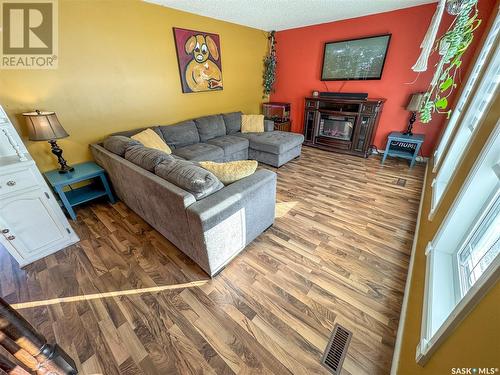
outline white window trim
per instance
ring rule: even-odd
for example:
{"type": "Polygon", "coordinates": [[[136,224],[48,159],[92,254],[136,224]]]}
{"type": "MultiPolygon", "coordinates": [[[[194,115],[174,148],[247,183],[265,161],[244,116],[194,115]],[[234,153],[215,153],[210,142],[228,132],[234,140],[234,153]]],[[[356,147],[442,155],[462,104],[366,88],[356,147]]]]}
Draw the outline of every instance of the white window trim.
{"type": "Polygon", "coordinates": [[[461,121],[466,112],[465,110],[469,104],[478,88],[480,79],[487,66],[489,58],[495,47],[499,42],[498,30],[500,22],[500,14],[497,14],[486,39],[476,60],[481,58],[485,53],[484,60],[485,59],[477,73],[477,77],[474,77],[476,67],[474,66],[460,94],[460,96],[456,102],[456,108],[450,119],[445,123],[445,127],[441,134],[441,138],[433,154],[433,167],[432,172],[436,174],[442,163],[442,162],[446,156],[447,147],[452,143],[453,133],[457,130],[457,126],[461,121]],[[494,38],[490,47],[487,43],[490,38],[494,38]],[[464,101],[461,108],[458,108],[462,100],[464,101]],[[471,88],[467,91],[470,84],[471,88]],[[455,111],[461,111],[458,113],[455,111]]]}
{"type": "MultiPolygon", "coordinates": [[[[423,365],[426,363],[439,346],[474,308],[491,287],[500,279],[500,257],[497,257],[483,274],[469,290],[463,298],[458,298],[458,302],[451,312],[432,336],[431,333],[431,306],[429,302],[432,296],[432,291],[430,287],[434,276],[432,270],[434,258],[437,252],[435,248],[434,244],[438,243],[464,196],[473,182],[475,176],[492,147],[494,147],[495,143],[500,141],[500,120],[498,120],[495,128],[489,138],[471,170],[433,240],[428,243],[425,253],[427,259],[426,267],[421,332],[421,338],[416,350],[416,360],[418,364],[423,365]]],[[[455,295],[460,292],[460,285],[456,285],[458,281],[458,270],[456,266],[457,261],[456,256],[453,256],[454,267],[453,286],[455,295]]],[[[500,177],[497,164],[493,168],[496,174],[500,177]]],[[[474,223],[480,218],[477,216],[474,223]]]]}
{"type": "MultiPolygon", "coordinates": [[[[500,196],[500,186],[492,195],[488,200],[488,202],[484,208],[479,214],[474,223],[473,228],[465,237],[459,250],[454,258],[455,266],[454,264],[454,269],[456,272],[456,278],[458,285],[457,296],[457,300],[458,300],[467,294],[469,289],[464,290],[464,283],[463,278],[459,270],[460,266],[460,262],[459,258],[461,253],[472,238],[474,238],[476,231],[486,219],[491,212],[492,209],[497,203],[500,196]]],[[[500,178],[500,177],[496,171],[500,163],[495,165],[493,169],[495,173],[500,178]]]]}
{"type": "MultiPolygon", "coordinates": [[[[463,151],[459,157],[457,163],[445,185],[441,194],[437,194],[440,187],[439,177],[442,172],[441,168],[436,174],[431,184],[432,195],[431,198],[431,208],[427,220],[432,221],[436,213],[439,209],[443,200],[444,196],[448,193],[451,183],[454,179],[467,154],[481,124],[484,120],[488,110],[495,101],[498,93],[493,94],[488,106],[483,112],[478,120],[477,125],[471,130],[471,134],[463,151]]],[[[463,111],[462,110],[460,121],[461,122],[455,130],[455,136],[461,130],[463,126],[467,126],[463,122],[469,111],[475,109],[471,108],[475,98],[477,90],[483,82],[488,71],[492,59],[495,59],[500,52],[500,48],[498,45],[500,38],[500,33],[495,40],[495,47],[491,49],[490,53],[485,64],[485,70],[480,78],[476,83],[476,86],[473,93],[470,94],[471,101],[463,111]]],[[[440,168],[451,155],[447,152],[445,156],[441,158],[440,168]]],[[[451,147],[452,149],[455,139],[454,139],[449,142],[448,152],[451,147]]]]}
{"type": "MultiPolygon", "coordinates": [[[[500,259],[498,256],[485,272],[469,290],[456,306],[441,326],[430,339],[426,333],[421,335],[421,339],[416,350],[416,360],[418,364],[425,365],[432,355],[446,338],[450,336],[452,332],[476,306],[487,293],[491,287],[495,285],[500,278],[500,259]]],[[[424,301],[424,312],[422,328],[426,327],[426,321],[429,307],[427,304],[427,298],[424,301]]],[[[427,292],[427,280],[429,269],[426,272],[426,294],[427,292]]]]}

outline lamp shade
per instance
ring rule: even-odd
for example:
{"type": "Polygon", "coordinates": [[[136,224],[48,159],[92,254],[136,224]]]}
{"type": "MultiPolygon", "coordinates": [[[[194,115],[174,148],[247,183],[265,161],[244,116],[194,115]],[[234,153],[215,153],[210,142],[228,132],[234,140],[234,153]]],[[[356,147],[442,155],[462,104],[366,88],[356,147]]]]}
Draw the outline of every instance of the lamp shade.
{"type": "Polygon", "coordinates": [[[422,102],[424,97],[424,93],[416,93],[412,94],[409,102],[407,106],[406,105],[406,110],[412,112],[416,112],[420,110],[422,102]]]}
{"type": "Polygon", "coordinates": [[[64,138],[69,136],[60,123],[55,113],[56,112],[42,112],[37,110],[36,112],[23,113],[26,119],[29,133],[29,139],[33,141],[37,141],[50,140],[64,138]]]}

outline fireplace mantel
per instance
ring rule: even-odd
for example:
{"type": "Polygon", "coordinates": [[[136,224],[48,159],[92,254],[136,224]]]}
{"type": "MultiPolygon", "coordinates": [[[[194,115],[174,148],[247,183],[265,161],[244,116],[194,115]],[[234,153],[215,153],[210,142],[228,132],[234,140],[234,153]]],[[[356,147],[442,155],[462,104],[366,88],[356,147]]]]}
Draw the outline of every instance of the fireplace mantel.
{"type": "Polygon", "coordinates": [[[332,151],[347,153],[359,156],[368,157],[370,147],[373,143],[374,136],[385,99],[377,98],[369,98],[365,100],[345,99],[327,97],[306,97],[305,102],[304,132],[305,140],[304,144],[310,146],[332,151]]]}

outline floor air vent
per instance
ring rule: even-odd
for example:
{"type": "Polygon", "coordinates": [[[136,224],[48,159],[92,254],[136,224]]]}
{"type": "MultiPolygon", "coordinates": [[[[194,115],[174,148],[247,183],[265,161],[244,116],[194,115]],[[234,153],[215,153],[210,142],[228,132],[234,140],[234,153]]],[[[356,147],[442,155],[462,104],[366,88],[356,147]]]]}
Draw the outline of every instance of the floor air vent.
{"type": "Polygon", "coordinates": [[[407,180],[402,178],[398,178],[396,182],[396,185],[400,186],[405,187],[407,180]]]}
{"type": "Polygon", "coordinates": [[[345,357],[347,353],[348,347],[352,336],[351,332],[338,324],[335,324],[333,332],[324,354],[321,360],[321,364],[333,373],[339,375],[341,372],[343,362],[345,357]]]}

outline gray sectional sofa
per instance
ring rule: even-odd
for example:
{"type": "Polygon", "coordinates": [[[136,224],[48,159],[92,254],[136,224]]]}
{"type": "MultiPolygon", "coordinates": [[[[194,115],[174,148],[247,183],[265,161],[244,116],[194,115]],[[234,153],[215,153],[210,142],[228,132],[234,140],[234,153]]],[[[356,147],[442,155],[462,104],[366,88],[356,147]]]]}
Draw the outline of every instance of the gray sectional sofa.
{"type": "MultiPolygon", "coordinates": [[[[186,160],[197,161],[214,161],[219,162],[252,159],[275,167],[279,167],[300,155],[304,136],[300,134],[278,131],[274,131],[274,123],[268,120],[264,121],[265,129],[264,133],[241,133],[241,112],[234,112],[225,114],[207,116],[185,121],[172,125],[151,127],[169,146],[173,150],[173,154],[186,160]]],[[[131,136],[145,129],[141,128],[114,134],[118,135],[131,136]]]]}
{"type": "Polygon", "coordinates": [[[102,143],[90,145],[92,152],[97,163],[107,171],[117,195],[128,206],[194,261],[212,277],[216,274],[254,239],[273,224],[275,215],[276,173],[262,169],[247,177],[225,186],[212,174],[198,166],[196,161],[227,161],[253,159],[278,167],[295,157],[299,156],[303,139],[302,135],[273,131],[273,122],[266,122],[264,133],[241,133],[241,113],[237,112],[200,118],[173,125],[151,127],[173,150],[172,155],[148,148],[129,138],[143,129],[116,133],[102,143]]]}

